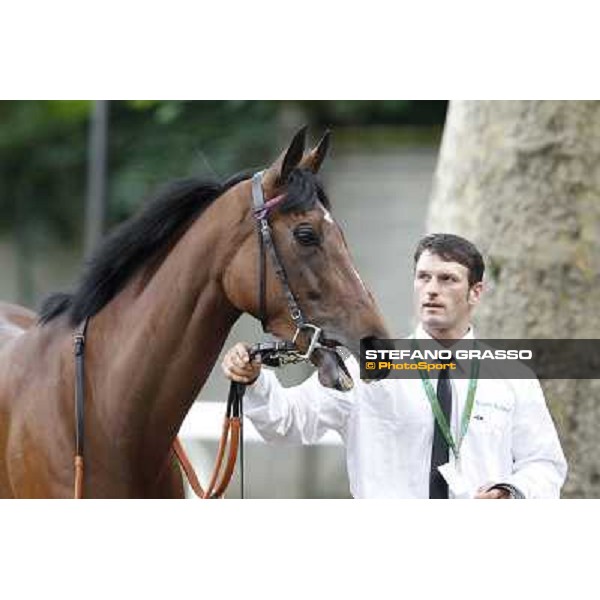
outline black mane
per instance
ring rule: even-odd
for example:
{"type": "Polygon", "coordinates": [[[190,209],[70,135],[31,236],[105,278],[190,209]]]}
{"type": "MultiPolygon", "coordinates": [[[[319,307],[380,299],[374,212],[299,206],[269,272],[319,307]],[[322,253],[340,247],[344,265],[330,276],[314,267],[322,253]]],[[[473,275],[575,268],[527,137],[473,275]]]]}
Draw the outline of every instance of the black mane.
{"type": "MultiPolygon", "coordinates": [[[[68,313],[70,325],[75,326],[86,318],[95,315],[115,297],[141,268],[148,263],[168,244],[176,237],[180,237],[190,225],[213,201],[235,185],[248,177],[248,173],[241,173],[222,183],[193,178],[172,182],[157,194],[140,213],[119,226],[102,241],[87,263],[75,293],[57,293],[48,297],[41,306],[39,322],[43,325],[63,314],[68,313]]],[[[287,182],[287,197],[280,207],[283,212],[310,210],[318,199],[329,210],[330,205],[324,190],[314,175],[308,171],[296,169],[291,173],[287,182]]]]}
{"type": "Polygon", "coordinates": [[[136,272],[151,259],[176,235],[182,235],[187,227],[218,197],[238,182],[246,178],[247,174],[240,174],[221,184],[192,178],[173,182],[161,190],[157,194],[140,213],[119,226],[102,241],[87,263],[82,278],[74,294],[59,293],[51,296],[44,301],[40,313],[40,322],[44,324],[68,311],[71,325],[75,325],[102,309],[127,283],[136,272]]]}

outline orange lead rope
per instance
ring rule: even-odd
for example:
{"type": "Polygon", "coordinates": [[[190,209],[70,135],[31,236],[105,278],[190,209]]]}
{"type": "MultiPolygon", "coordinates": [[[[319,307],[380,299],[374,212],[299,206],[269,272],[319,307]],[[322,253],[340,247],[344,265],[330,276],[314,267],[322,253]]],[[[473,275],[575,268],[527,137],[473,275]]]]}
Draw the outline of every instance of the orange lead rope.
{"type": "Polygon", "coordinates": [[[222,498],[231,480],[236,464],[242,429],[242,400],[246,385],[232,381],[230,387],[223,426],[214,467],[207,489],[203,489],[186,454],[180,441],[177,437],[173,444],[173,449],[194,493],[202,499],[222,498]],[[223,469],[224,456],[227,452],[227,460],[223,469]]]}
{"type": "Polygon", "coordinates": [[[208,488],[206,490],[202,487],[191,463],[179,439],[175,439],[172,447],[183,471],[194,493],[201,499],[209,499],[222,498],[231,480],[236,464],[240,438],[241,420],[237,417],[226,417],[223,426],[223,431],[213,471],[208,488]],[[229,441],[229,448],[228,458],[225,468],[221,474],[225,449],[229,441]]]}

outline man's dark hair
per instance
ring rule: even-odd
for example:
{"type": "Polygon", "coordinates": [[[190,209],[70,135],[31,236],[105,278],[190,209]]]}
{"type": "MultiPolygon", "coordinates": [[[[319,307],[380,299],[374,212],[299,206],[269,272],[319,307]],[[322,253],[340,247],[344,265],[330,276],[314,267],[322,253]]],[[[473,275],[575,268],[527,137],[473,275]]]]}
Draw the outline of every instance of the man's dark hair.
{"type": "Polygon", "coordinates": [[[414,258],[415,267],[423,251],[427,251],[438,256],[446,261],[454,261],[467,267],[469,274],[469,287],[483,280],[484,271],[484,262],[482,257],[476,246],[464,238],[456,235],[443,233],[435,233],[426,236],[420,240],[415,251],[414,258]]]}

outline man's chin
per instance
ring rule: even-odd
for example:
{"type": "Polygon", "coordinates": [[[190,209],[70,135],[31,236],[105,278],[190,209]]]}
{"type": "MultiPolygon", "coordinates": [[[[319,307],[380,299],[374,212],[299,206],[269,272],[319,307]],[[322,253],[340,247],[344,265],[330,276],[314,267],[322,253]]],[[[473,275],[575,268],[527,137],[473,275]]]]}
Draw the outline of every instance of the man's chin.
{"type": "Polygon", "coordinates": [[[422,318],[421,321],[422,326],[427,330],[431,329],[438,330],[443,330],[448,328],[448,324],[447,319],[428,316],[429,317],[422,318]]]}

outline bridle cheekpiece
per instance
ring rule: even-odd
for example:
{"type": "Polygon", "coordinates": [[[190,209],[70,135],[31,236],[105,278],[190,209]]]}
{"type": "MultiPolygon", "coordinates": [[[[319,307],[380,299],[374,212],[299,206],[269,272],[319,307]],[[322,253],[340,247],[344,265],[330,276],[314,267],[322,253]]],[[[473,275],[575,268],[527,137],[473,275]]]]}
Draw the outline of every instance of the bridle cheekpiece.
{"type": "Polygon", "coordinates": [[[253,213],[257,222],[260,248],[259,265],[260,280],[259,285],[259,318],[265,330],[266,308],[266,254],[267,248],[271,257],[275,272],[281,284],[288,306],[290,316],[296,327],[296,331],[291,342],[283,342],[288,345],[281,349],[286,354],[280,357],[280,364],[304,361],[309,361],[314,351],[321,346],[319,339],[323,330],[313,324],[306,321],[291,289],[283,266],[273,243],[271,228],[267,219],[271,210],[277,206],[286,198],[286,194],[281,194],[265,202],[262,186],[262,179],[263,171],[259,171],[252,178],[253,213]],[[310,341],[305,352],[299,352],[297,345],[299,334],[304,331],[308,331],[310,341]]]}

